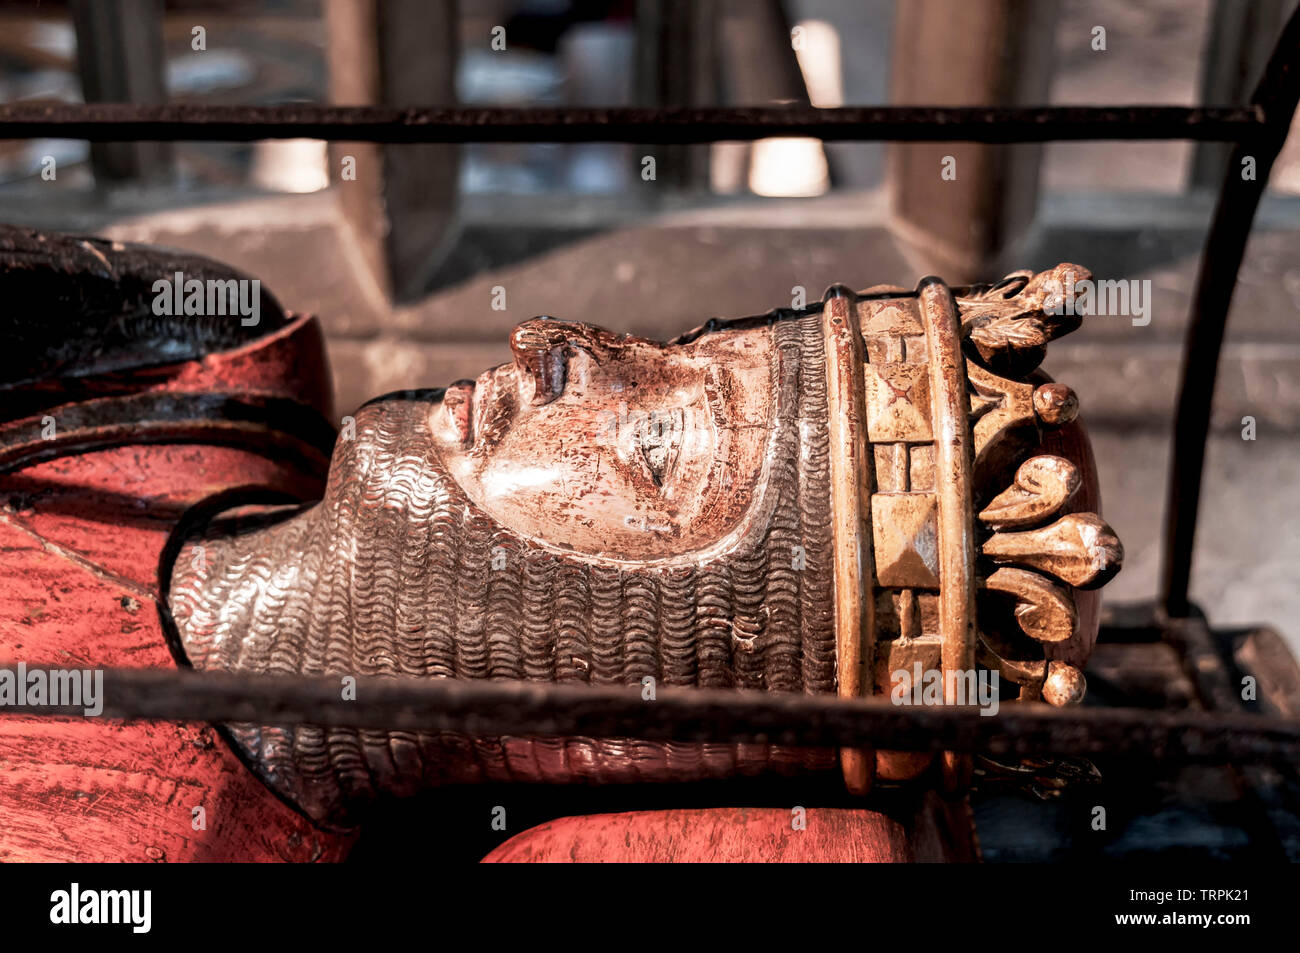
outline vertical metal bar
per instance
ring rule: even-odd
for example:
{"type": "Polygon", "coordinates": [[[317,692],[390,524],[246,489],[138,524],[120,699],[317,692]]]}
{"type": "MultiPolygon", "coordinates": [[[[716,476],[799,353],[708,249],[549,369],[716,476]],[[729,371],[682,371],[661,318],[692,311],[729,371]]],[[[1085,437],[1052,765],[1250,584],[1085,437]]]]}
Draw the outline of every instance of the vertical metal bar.
{"type": "Polygon", "coordinates": [[[1219,357],[1233,292],[1258,204],[1268,181],[1270,170],[1285,140],[1300,97],[1300,8],[1288,20],[1251,101],[1263,110],[1268,131],[1252,144],[1243,143],[1234,149],[1226,172],[1199,267],[1197,286],[1188,326],[1175,421],[1160,597],[1166,612],[1174,618],[1189,615],[1189,584],[1207,437],[1219,357]],[[1252,156],[1255,161],[1254,178],[1243,178],[1243,162],[1252,156]]]}

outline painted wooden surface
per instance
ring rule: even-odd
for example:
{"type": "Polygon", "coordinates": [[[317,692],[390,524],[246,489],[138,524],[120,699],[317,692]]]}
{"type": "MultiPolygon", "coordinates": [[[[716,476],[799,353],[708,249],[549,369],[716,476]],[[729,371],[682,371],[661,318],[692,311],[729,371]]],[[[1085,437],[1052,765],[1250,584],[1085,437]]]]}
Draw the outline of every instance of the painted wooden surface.
{"type": "MultiPolygon", "coordinates": [[[[37,668],[175,667],[161,616],[160,559],[170,533],[187,509],[210,496],[237,487],[257,487],[306,499],[319,491],[319,477],[250,451],[216,446],[134,443],[128,433],[121,446],[52,459],[0,475],[0,659],[37,668]]],[[[274,797],[211,725],[108,722],[93,718],[58,720],[0,718],[0,861],[336,861],[345,856],[351,839],[319,833],[306,819],[274,797]]],[[[288,318],[281,327],[267,316],[270,333],[254,341],[180,363],[100,372],[85,354],[63,370],[71,379],[51,378],[28,391],[26,413],[49,414],[58,428],[66,401],[147,392],[177,394],[231,391],[300,400],[324,416],[331,413],[321,335],[314,318],[288,318]]],[[[110,298],[126,301],[125,292],[114,284],[110,298]]],[[[125,282],[123,265],[110,275],[125,282]]]]}
{"type": "MultiPolygon", "coordinates": [[[[174,667],[157,604],[159,555],[175,519],[187,505],[216,489],[249,482],[287,489],[292,480],[280,466],[252,454],[223,447],[126,447],[58,460],[0,478],[0,552],[6,577],[5,596],[0,602],[0,658],[36,665],[75,669],[103,666],[174,667]]],[[[342,859],[350,840],[320,833],[304,818],[276,799],[240,761],[212,726],[160,723],[116,724],[98,721],[0,718],[0,861],[301,861],[342,859]],[[201,830],[195,809],[203,808],[201,830]]]]}
{"type": "Polygon", "coordinates": [[[808,807],[804,817],[805,829],[794,830],[792,810],[777,808],[736,808],[651,811],[563,818],[529,829],[506,842],[484,858],[485,863],[592,862],[637,862],[792,863],[825,862],[881,863],[945,859],[923,838],[909,838],[905,825],[883,814],[867,811],[808,807]]]}

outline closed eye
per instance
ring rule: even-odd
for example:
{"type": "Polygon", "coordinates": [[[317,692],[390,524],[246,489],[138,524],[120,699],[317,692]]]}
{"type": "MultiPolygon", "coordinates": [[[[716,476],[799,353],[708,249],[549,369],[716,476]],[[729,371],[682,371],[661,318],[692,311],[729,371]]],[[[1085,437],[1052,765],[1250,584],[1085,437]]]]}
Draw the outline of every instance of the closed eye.
{"type": "Polygon", "coordinates": [[[685,426],[685,414],[681,408],[671,410],[658,410],[649,412],[637,423],[634,438],[634,445],[656,487],[662,489],[669,477],[680,453],[685,426]]]}

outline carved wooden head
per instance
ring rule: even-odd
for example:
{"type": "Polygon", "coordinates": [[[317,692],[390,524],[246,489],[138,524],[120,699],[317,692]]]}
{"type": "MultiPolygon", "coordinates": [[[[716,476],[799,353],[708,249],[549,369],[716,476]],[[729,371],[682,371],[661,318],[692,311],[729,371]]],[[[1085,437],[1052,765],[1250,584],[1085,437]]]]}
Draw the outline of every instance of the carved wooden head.
{"type": "MultiPolygon", "coordinates": [[[[1095,589],[1119,568],[1122,548],[1096,512],[1096,480],[1073,393],[1035,371],[1049,340],[1078,324],[1060,309],[1060,283],[1088,276],[1080,267],[1063,265],[1035,277],[1025,273],[958,293],[929,278],[917,290],[832,288],[817,307],[706,326],[665,344],[544,318],[525,322],[512,333],[513,362],[444,389],[380,397],[357,412],[355,436],[336,445],[326,497],[315,507],[229,515],[206,526],[180,553],[171,582],[172,607],[184,648],[198,668],[641,684],[647,676],[665,684],[887,695],[896,671],[996,672],[1024,698],[1065,704],[1083,697],[1082,667],[1097,632],[1095,589]]],[[[443,781],[684,779],[759,771],[841,768],[851,789],[924,772],[931,757],[867,752],[799,752],[754,745],[681,746],[619,740],[408,737],[243,725],[233,731],[267,781],[325,823],[346,823],[357,801],[443,781]]],[[[951,757],[942,763],[947,782],[961,785],[966,767],[951,757]]]]}

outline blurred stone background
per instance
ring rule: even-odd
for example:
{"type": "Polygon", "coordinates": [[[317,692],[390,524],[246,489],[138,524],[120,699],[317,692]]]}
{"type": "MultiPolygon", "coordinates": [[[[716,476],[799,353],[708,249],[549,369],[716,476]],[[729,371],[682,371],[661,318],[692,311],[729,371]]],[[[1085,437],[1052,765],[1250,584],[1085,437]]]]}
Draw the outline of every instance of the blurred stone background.
{"type": "MultiPolygon", "coordinates": [[[[1044,368],[1078,390],[1097,450],[1107,516],[1127,545],[1128,561],[1106,598],[1129,601],[1154,595],[1171,420],[1189,295],[1224,158],[1192,143],[1075,143],[1006,147],[788,143],[661,148],[603,144],[422,146],[402,156],[372,148],[296,141],[247,145],[177,143],[169,149],[94,155],[84,142],[0,142],[0,200],[6,221],[173,246],[216,257],[263,279],[287,308],[319,314],[327,331],[341,415],[382,391],[444,384],[505,360],[508,328],[541,313],[667,338],[714,315],[739,316],[789,304],[798,287],[812,300],[830,283],[911,285],[930,272],[957,282],[1073,260],[1100,277],[1151,280],[1151,323],[1101,316],[1054,346],[1044,368]],[[958,182],[942,182],[935,157],[956,157],[958,182]],[[358,158],[357,181],[337,180],[342,155],[358,158]],[[973,199],[988,220],[970,221],[959,210],[973,199]],[[656,156],[656,180],[640,178],[644,155],[656,156]],[[491,309],[494,287],[506,288],[507,310],[491,309]],[[44,157],[56,158],[57,179],[41,178],[44,157]]],[[[261,104],[300,101],[520,104],[892,103],[1244,103],[1261,59],[1296,0],[1036,0],[857,0],[589,2],[407,2],[275,0],[235,3],[104,0],[95,4],[6,4],[0,11],[0,101],[85,98],[261,104]],[[94,43],[121,55],[119,73],[91,76],[81,52],[94,43]],[[808,55],[792,58],[788,34],[798,28],[808,55]],[[491,49],[495,26],[505,27],[506,50],[491,49]],[[194,26],[204,27],[207,49],[192,49],[194,26]],[[1093,49],[1094,27],[1105,27],[1106,49],[1093,49]],[[113,16],[138,28],[112,33],[113,16]]],[[[1293,135],[1274,171],[1237,288],[1217,391],[1192,595],[1217,625],[1272,623],[1300,650],[1300,339],[1295,332],[1300,273],[1300,137],[1293,135]],[[1258,440],[1240,439],[1244,415],[1258,419],[1258,440]]]]}

